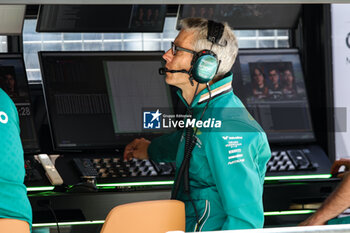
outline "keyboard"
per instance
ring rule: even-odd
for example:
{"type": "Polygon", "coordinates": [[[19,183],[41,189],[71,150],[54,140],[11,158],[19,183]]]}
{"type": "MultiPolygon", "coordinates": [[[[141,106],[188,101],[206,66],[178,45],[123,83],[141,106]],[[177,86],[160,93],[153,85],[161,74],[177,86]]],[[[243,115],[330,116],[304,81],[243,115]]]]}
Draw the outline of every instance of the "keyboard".
{"type": "Polygon", "coordinates": [[[175,176],[175,168],[174,164],[170,163],[157,163],[153,161],[147,160],[143,160],[133,159],[129,161],[125,161],[121,158],[73,158],[76,167],[79,171],[82,176],[93,176],[100,179],[107,178],[141,177],[164,176],[175,176]]]}
{"type": "Polygon", "coordinates": [[[101,178],[110,177],[126,177],[147,176],[157,176],[158,174],[153,166],[149,160],[138,160],[134,159],[126,162],[119,158],[105,158],[101,159],[93,159],[92,162],[94,167],[98,173],[97,177],[101,178]]]}
{"type": "Polygon", "coordinates": [[[294,171],[313,170],[317,169],[318,165],[315,163],[311,163],[307,155],[308,151],[309,150],[303,150],[295,149],[297,150],[276,151],[272,151],[271,156],[271,158],[267,164],[267,172],[284,172],[289,171],[293,172],[294,171]]]}
{"type": "MultiPolygon", "coordinates": [[[[121,158],[74,158],[73,161],[80,172],[82,176],[94,176],[97,178],[112,178],[135,177],[170,176],[175,176],[175,163],[158,163],[148,160],[141,160],[133,159],[129,161],[125,161],[121,158]]],[[[307,151],[296,149],[292,150],[272,151],[271,158],[267,164],[267,172],[287,172],[300,171],[313,170],[317,169],[317,164],[311,163],[307,155],[307,151]]]]}

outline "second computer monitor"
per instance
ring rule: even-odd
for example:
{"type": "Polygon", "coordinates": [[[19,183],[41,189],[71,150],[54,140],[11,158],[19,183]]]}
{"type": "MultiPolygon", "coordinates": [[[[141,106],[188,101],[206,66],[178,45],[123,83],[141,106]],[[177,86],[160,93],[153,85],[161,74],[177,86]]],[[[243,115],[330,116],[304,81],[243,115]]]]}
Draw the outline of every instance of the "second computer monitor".
{"type": "Polygon", "coordinates": [[[233,88],[235,93],[239,96],[255,119],[259,122],[267,134],[270,142],[282,143],[309,142],[315,140],[310,113],[309,106],[302,67],[299,55],[297,49],[264,49],[258,50],[240,50],[235,64],[233,68],[234,78],[233,88]]]}
{"type": "Polygon", "coordinates": [[[0,86],[8,95],[12,100],[17,108],[19,119],[20,129],[20,133],[22,145],[25,153],[31,153],[39,151],[39,145],[34,124],[33,110],[32,108],[27,77],[22,54],[0,54],[0,86]]]}

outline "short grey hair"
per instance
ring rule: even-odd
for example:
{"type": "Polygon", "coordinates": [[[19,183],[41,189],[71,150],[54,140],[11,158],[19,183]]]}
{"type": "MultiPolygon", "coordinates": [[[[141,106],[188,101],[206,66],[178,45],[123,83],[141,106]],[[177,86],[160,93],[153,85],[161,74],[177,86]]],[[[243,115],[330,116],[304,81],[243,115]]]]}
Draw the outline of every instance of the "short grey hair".
{"type": "Polygon", "coordinates": [[[196,34],[194,38],[194,49],[197,53],[202,50],[208,50],[212,47],[212,51],[216,54],[218,58],[221,62],[217,73],[213,80],[217,81],[230,71],[234,63],[238,53],[238,45],[237,40],[231,28],[227,23],[223,23],[224,27],[224,31],[222,36],[218,44],[226,44],[226,46],[221,46],[217,44],[212,45],[212,43],[207,39],[208,29],[208,20],[203,18],[186,18],[180,21],[181,30],[191,30],[196,34]]]}

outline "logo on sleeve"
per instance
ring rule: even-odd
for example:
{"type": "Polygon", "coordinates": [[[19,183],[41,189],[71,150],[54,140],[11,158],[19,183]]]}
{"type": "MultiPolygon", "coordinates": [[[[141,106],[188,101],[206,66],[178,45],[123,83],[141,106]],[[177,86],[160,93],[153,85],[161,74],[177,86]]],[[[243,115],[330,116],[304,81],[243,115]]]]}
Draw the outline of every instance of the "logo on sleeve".
{"type": "Polygon", "coordinates": [[[225,140],[239,140],[243,139],[243,136],[222,136],[222,139],[225,140]]]}
{"type": "Polygon", "coordinates": [[[0,111],[0,123],[7,124],[8,120],[8,117],[6,113],[2,111],[0,111]]]}

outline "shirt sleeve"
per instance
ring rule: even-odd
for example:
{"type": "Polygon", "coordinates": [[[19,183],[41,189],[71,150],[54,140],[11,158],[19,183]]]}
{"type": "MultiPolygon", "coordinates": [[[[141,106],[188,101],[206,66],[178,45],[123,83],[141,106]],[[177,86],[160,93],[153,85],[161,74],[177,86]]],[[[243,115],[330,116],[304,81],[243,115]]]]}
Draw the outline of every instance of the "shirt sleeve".
{"type": "Polygon", "coordinates": [[[151,141],[151,143],[148,148],[148,153],[151,159],[157,162],[171,162],[176,160],[176,156],[178,147],[182,134],[183,130],[177,130],[176,132],[164,135],[156,138],[151,141]]]}
{"type": "Polygon", "coordinates": [[[8,95],[0,88],[0,165],[0,218],[4,218],[17,219],[27,221],[31,226],[32,220],[32,210],[27,195],[27,189],[23,183],[25,174],[23,151],[20,137],[19,116],[15,105],[8,95]]]}
{"type": "Polygon", "coordinates": [[[0,110],[0,154],[1,155],[0,162],[1,169],[0,179],[18,183],[23,183],[25,173],[24,168],[23,150],[20,135],[19,119],[17,110],[14,104],[10,98],[1,90],[0,91],[0,110]]]}
{"type": "Polygon", "coordinates": [[[205,143],[205,147],[210,169],[220,197],[223,208],[227,215],[226,220],[221,230],[259,228],[263,227],[264,218],[263,213],[262,199],[264,176],[266,164],[270,156],[270,152],[268,144],[263,132],[253,131],[247,132],[244,128],[236,132],[211,132],[207,134],[207,139],[205,143]]]}

